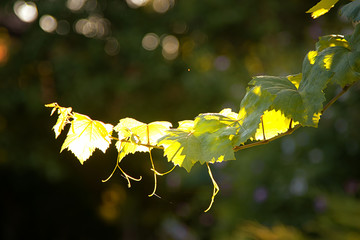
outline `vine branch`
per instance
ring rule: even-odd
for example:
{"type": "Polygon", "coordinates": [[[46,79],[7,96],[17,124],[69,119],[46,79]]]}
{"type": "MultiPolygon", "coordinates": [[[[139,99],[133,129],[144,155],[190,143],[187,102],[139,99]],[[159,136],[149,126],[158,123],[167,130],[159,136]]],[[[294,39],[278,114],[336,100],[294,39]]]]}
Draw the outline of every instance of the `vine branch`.
{"type": "MultiPolygon", "coordinates": [[[[233,150],[236,152],[240,150],[241,150],[257,146],[264,145],[275,140],[284,136],[292,134],[294,131],[301,127],[301,125],[296,125],[295,127],[291,127],[293,121],[291,118],[290,122],[289,129],[285,132],[278,135],[270,139],[267,139],[256,142],[251,143],[234,147],[233,150]]],[[[326,104],[321,112],[322,115],[334,102],[335,102],[345,93],[346,93],[353,84],[350,84],[343,87],[341,92],[340,92],[335,96],[326,104]]]]}

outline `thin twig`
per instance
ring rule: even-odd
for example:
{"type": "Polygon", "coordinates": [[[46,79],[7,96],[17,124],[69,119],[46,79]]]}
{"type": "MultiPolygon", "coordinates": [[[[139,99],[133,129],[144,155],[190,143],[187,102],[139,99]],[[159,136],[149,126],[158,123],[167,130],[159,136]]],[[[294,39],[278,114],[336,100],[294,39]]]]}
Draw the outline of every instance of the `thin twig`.
{"type": "Polygon", "coordinates": [[[268,139],[256,142],[251,143],[244,145],[237,146],[233,148],[234,152],[245,149],[261,145],[264,145],[275,140],[284,136],[292,134],[294,131],[301,127],[301,125],[298,125],[293,128],[288,129],[287,131],[276,136],[270,139],[268,139]]]}
{"type": "Polygon", "coordinates": [[[123,139],[119,140],[118,138],[111,136],[110,138],[117,141],[129,143],[133,143],[137,145],[146,147],[151,148],[161,149],[163,150],[164,148],[160,146],[148,144],[144,144],[140,142],[138,143],[128,140],[123,139]]]}
{"type": "Polygon", "coordinates": [[[355,83],[348,85],[347,85],[343,88],[341,92],[340,92],[326,104],[321,112],[322,113],[323,113],[336,101],[345,93],[349,90],[348,89],[355,83]]]}
{"type": "Polygon", "coordinates": [[[206,212],[210,210],[214,201],[215,196],[216,196],[220,189],[219,188],[213,176],[209,165],[207,161],[206,163],[208,170],[208,172],[213,184],[213,194],[211,198],[211,201],[209,207],[203,212],[206,212]]]}
{"type": "Polygon", "coordinates": [[[155,195],[157,187],[157,170],[156,172],[155,168],[151,152],[150,138],[149,129],[149,125],[147,125],[147,143],[149,150],[150,160],[152,168],[152,169],[154,172],[154,187],[153,192],[149,195],[148,196],[150,197],[154,195],[155,195]]]}
{"type": "Polygon", "coordinates": [[[264,127],[263,116],[261,116],[262,132],[263,134],[263,140],[266,140],[264,127]]]}

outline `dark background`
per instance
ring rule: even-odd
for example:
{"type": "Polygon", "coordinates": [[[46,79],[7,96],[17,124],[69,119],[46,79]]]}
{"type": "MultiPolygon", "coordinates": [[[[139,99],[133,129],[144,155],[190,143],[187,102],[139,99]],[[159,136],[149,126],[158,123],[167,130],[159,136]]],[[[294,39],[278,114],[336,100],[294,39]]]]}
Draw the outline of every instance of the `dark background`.
{"type": "MultiPolygon", "coordinates": [[[[302,61],[307,51],[312,50],[319,36],[335,33],[345,34],[352,33],[353,25],[338,17],[338,9],[348,1],[341,1],[327,14],[314,21],[306,12],[317,1],[291,0],[221,0],[196,1],[192,0],[150,0],[145,6],[133,8],[130,1],[112,0],[86,0],[79,10],[74,10],[74,1],[52,0],[34,1],[39,15],[32,23],[22,22],[14,12],[16,1],[2,0],[0,4],[0,239],[192,239],[360,239],[359,162],[360,113],[359,84],[355,86],[323,115],[318,128],[302,128],[291,135],[266,145],[237,152],[237,161],[213,165],[213,174],[221,189],[209,213],[202,212],[208,207],[212,192],[212,185],[205,166],[197,164],[189,174],[183,169],[177,168],[169,175],[158,178],[158,197],[147,197],[153,190],[153,181],[148,155],[141,153],[126,157],[120,166],[133,177],[143,176],[143,181],[133,183],[129,190],[126,181],[118,172],[106,183],[100,182],[109,176],[115,164],[117,152],[113,144],[105,155],[98,150],[82,166],[70,151],[59,152],[66,133],[55,139],[52,127],[56,121],[44,104],[56,101],[63,107],[72,107],[75,111],[114,125],[122,118],[131,117],[143,122],[162,120],[169,121],[176,127],[179,120],[192,119],[203,112],[218,112],[227,106],[237,112],[248,82],[254,75],[286,75],[301,72],[302,61]],[[164,44],[151,51],[144,49],[142,39],[148,33],[154,33],[162,40],[168,35],[174,36],[179,42],[177,57],[173,59],[163,56],[164,44]],[[57,29],[49,33],[40,28],[39,21],[43,15],[51,15],[58,21],[57,29]],[[90,24],[79,32],[76,27],[80,19],[90,24]],[[155,11],[158,3],[163,4],[163,13],[155,11]]],[[[164,172],[171,168],[160,151],[154,151],[155,163],[158,170],[164,172]]],[[[330,98],[339,90],[331,85],[327,94],[330,98]]]]}

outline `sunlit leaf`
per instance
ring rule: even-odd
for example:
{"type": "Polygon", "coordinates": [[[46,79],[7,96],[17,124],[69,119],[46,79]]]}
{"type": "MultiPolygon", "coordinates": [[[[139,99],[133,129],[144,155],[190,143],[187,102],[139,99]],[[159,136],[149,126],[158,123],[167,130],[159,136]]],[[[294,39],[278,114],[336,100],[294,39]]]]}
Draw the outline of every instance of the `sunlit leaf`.
{"type": "MultiPolygon", "coordinates": [[[[172,162],[176,165],[183,167],[189,172],[194,164],[198,161],[202,161],[202,152],[200,142],[196,136],[194,136],[192,128],[187,127],[189,128],[185,129],[175,129],[169,130],[167,135],[159,139],[158,145],[164,147],[164,156],[167,156],[168,161],[172,162]]],[[[187,126],[191,123],[187,122],[187,126]]]]}
{"type": "Polygon", "coordinates": [[[317,43],[316,44],[316,51],[319,52],[320,52],[327,48],[332,47],[340,46],[346,48],[350,49],[350,47],[348,42],[343,35],[328,35],[326,36],[319,37],[319,39],[317,43]]]}
{"type": "Polygon", "coordinates": [[[70,129],[64,142],[62,146],[61,151],[67,148],[78,158],[81,164],[89,158],[95,150],[97,148],[105,153],[111,142],[111,135],[113,127],[111,124],[106,124],[102,122],[93,120],[88,117],[88,116],[76,113],[73,113],[73,118],[70,129]]]}
{"type": "Polygon", "coordinates": [[[360,0],[356,0],[352,2],[347,4],[340,9],[340,14],[350,20],[355,21],[360,21],[360,0]]]}
{"type": "Polygon", "coordinates": [[[59,115],[56,123],[53,128],[53,129],[55,133],[55,138],[57,138],[60,134],[61,132],[64,128],[66,124],[70,122],[69,119],[71,116],[72,109],[70,106],[69,108],[61,107],[56,103],[50,103],[52,104],[47,104],[44,106],[48,107],[52,107],[53,109],[51,113],[52,116],[56,109],[59,115]]]}
{"type": "Polygon", "coordinates": [[[195,120],[194,130],[194,134],[200,142],[201,147],[203,154],[203,158],[198,161],[202,164],[206,162],[220,162],[235,159],[233,148],[233,144],[232,140],[241,126],[239,125],[238,115],[230,110],[232,109],[223,109],[220,113],[216,113],[200,114],[195,120]]]}
{"type": "Polygon", "coordinates": [[[320,16],[321,16],[329,11],[339,0],[320,0],[316,5],[309,9],[306,13],[311,13],[312,18],[314,18],[314,19],[320,16]]]}
{"type": "Polygon", "coordinates": [[[173,125],[168,122],[160,121],[147,124],[141,122],[131,118],[120,119],[119,123],[114,127],[114,131],[118,132],[119,139],[116,143],[116,146],[119,152],[119,161],[128,154],[138,152],[148,152],[152,149],[151,145],[155,146],[159,138],[165,135],[167,130],[173,125]]]}
{"type": "Polygon", "coordinates": [[[303,63],[303,70],[302,68],[303,77],[298,90],[301,96],[303,103],[305,113],[303,115],[303,119],[294,119],[300,122],[300,124],[304,126],[308,126],[317,127],[319,119],[323,106],[323,102],[326,100],[323,91],[328,83],[333,74],[333,73],[326,68],[325,57],[322,53],[325,51],[323,51],[317,55],[314,62],[310,61],[308,56],[305,57],[303,63]]]}
{"type": "Polygon", "coordinates": [[[272,110],[268,111],[267,109],[262,116],[262,122],[260,123],[255,135],[255,140],[261,140],[270,139],[276,136],[289,130],[289,128],[292,127],[298,123],[294,122],[289,118],[285,117],[283,113],[280,111],[272,110]],[[290,125],[291,122],[291,126],[290,125]]]}
{"type": "Polygon", "coordinates": [[[284,116],[289,119],[293,119],[297,121],[302,119],[305,111],[302,99],[297,87],[300,83],[302,77],[301,73],[296,75],[293,75],[281,77],[269,76],[262,76],[254,77],[249,84],[260,87],[268,92],[273,95],[273,100],[270,105],[268,109],[273,109],[277,111],[281,111],[284,116]]]}
{"type": "Polygon", "coordinates": [[[239,145],[245,142],[252,137],[254,137],[255,133],[258,128],[260,121],[261,117],[265,111],[269,108],[276,96],[258,86],[252,86],[248,91],[241,102],[240,106],[239,117],[239,123],[241,126],[239,129],[238,135],[234,138],[236,138],[235,144],[239,145]]]}
{"type": "Polygon", "coordinates": [[[324,50],[322,54],[324,56],[324,60],[326,60],[326,66],[328,70],[334,73],[332,77],[331,82],[338,84],[342,87],[355,82],[360,78],[360,52],[353,52],[346,48],[342,47],[335,47],[324,50]]]}

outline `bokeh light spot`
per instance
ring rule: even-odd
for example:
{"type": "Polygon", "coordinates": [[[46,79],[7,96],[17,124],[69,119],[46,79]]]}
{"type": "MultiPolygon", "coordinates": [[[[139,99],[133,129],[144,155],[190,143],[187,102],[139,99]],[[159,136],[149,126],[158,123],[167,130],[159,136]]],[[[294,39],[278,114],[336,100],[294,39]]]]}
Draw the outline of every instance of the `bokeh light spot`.
{"type": "Polygon", "coordinates": [[[214,61],[214,66],[217,70],[222,71],[226,71],[229,67],[230,65],[230,61],[228,57],[224,56],[221,56],[217,57],[214,61]]]}
{"type": "Polygon", "coordinates": [[[163,57],[168,60],[172,60],[176,58],[178,55],[179,45],[180,45],[178,40],[175,36],[171,35],[168,35],[163,38],[162,43],[163,50],[162,53],[163,57]]]}
{"type": "Polygon", "coordinates": [[[40,26],[43,31],[51,33],[52,32],[56,30],[57,26],[57,21],[53,16],[49,15],[45,15],[40,18],[39,23],[40,26]]]}
{"type": "Polygon", "coordinates": [[[150,1],[148,0],[126,0],[127,5],[132,8],[138,8],[142,6],[144,6],[150,1]]]}
{"type": "Polygon", "coordinates": [[[147,50],[151,51],[156,49],[159,44],[160,40],[158,36],[154,33],[149,33],[145,35],[142,40],[142,47],[147,50]]]}
{"type": "Polygon", "coordinates": [[[32,2],[16,1],[18,2],[15,2],[13,9],[15,13],[19,18],[21,21],[31,23],[29,22],[33,22],[38,17],[38,13],[36,4],[32,2]]]}
{"type": "Polygon", "coordinates": [[[116,38],[110,37],[112,38],[108,38],[105,44],[104,49],[104,50],[108,55],[113,56],[114,56],[119,53],[120,48],[119,43],[116,38]]]}
{"type": "Polygon", "coordinates": [[[57,25],[56,32],[57,33],[60,35],[67,35],[70,31],[70,25],[68,21],[64,20],[60,20],[57,25]]]}
{"type": "Polygon", "coordinates": [[[167,0],[154,0],[153,3],[153,7],[154,11],[156,11],[158,13],[163,13],[167,12],[170,8],[171,7],[173,6],[174,2],[175,1],[167,0]]]}
{"type": "Polygon", "coordinates": [[[109,21],[107,19],[94,15],[92,16],[91,16],[87,19],[81,19],[76,22],[74,27],[76,32],[85,36],[89,38],[103,38],[109,35],[110,29],[109,25],[110,25],[109,21]]]}
{"type": "Polygon", "coordinates": [[[66,7],[72,11],[78,11],[82,9],[87,0],[67,0],[66,5],[66,7]]]}

